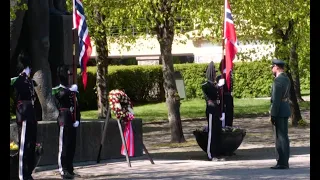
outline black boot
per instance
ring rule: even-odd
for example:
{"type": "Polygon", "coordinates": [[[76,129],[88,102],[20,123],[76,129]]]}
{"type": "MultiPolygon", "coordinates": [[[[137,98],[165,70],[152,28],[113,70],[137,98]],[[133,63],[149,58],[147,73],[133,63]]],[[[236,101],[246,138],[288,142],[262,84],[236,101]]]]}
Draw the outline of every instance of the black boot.
{"type": "Polygon", "coordinates": [[[68,172],[66,170],[65,172],[64,170],[63,175],[60,176],[64,179],[74,179],[74,176],[68,172]]]}

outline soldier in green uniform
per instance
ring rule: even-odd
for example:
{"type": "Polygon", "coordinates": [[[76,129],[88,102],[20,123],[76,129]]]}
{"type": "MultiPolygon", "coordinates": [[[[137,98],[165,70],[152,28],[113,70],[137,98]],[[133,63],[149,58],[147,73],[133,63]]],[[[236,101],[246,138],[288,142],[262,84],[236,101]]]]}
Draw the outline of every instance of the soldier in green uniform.
{"type": "Polygon", "coordinates": [[[275,126],[276,140],[276,149],[278,154],[277,165],[270,168],[273,169],[288,169],[289,165],[288,161],[289,161],[290,148],[288,134],[288,119],[291,114],[290,110],[289,99],[289,93],[291,85],[290,80],[284,72],[284,68],[285,62],[276,59],[272,61],[272,72],[275,78],[272,86],[271,103],[271,107],[270,112],[272,125],[275,126]]]}

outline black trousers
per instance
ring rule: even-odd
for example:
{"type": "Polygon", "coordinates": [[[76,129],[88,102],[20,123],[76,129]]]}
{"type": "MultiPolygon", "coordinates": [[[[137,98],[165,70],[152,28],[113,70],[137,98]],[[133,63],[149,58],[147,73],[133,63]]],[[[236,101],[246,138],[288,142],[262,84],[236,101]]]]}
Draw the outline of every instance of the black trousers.
{"type": "Polygon", "coordinates": [[[206,111],[206,115],[208,123],[208,137],[207,154],[209,159],[211,159],[218,156],[219,155],[219,151],[221,138],[221,133],[222,123],[220,119],[219,118],[218,109],[216,109],[220,107],[207,106],[206,111]]]}
{"type": "Polygon", "coordinates": [[[18,101],[17,106],[16,112],[18,131],[19,141],[19,179],[22,180],[27,179],[31,176],[32,172],[35,167],[35,151],[37,132],[37,122],[35,119],[35,115],[34,108],[31,101],[18,101]]]}
{"type": "Polygon", "coordinates": [[[288,166],[289,164],[290,146],[290,144],[288,136],[288,118],[277,117],[275,122],[276,136],[276,148],[278,155],[278,165],[283,165],[288,166]]]}
{"type": "Polygon", "coordinates": [[[73,162],[74,157],[75,153],[76,143],[76,129],[77,128],[73,127],[73,123],[71,113],[70,111],[61,111],[60,110],[58,119],[59,131],[59,143],[58,162],[59,170],[61,175],[62,175],[66,172],[72,173],[74,171],[73,162]]]}
{"type": "Polygon", "coordinates": [[[233,124],[234,107],[233,97],[230,95],[224,95],[225,112],[225,125],[228,126],[232,126],[233,124]]]}

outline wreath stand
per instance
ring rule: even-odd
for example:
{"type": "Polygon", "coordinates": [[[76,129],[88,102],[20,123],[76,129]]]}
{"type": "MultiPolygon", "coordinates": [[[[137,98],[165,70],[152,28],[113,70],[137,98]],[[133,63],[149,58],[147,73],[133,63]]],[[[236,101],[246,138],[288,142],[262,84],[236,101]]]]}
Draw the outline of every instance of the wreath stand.
{"type": "MultiPolygon", "coordinates": [[[[110,118],[111,108],[109,107],[107,111],[106,118],[104,124],[103,132],[100,144],[97,160],[97,163],[101,162],[100,161],[100,157],[102,148],[105,138],[107,130],[108,123],[110,118]]],[[[125,148],[126,160],[128,164],[129,167],[131,167],[131,164],[130,159],[128,155],[128,152],[126,142],[124,138],[123,133],[122,127],[119,119],[116,119],[116,120],[118,124],[120,135],[122,140],[122,144],[123,144],[125,148]]],[[[144,152],[147,154],[149,161],[150,159],[151,164],[154,164],[154,162],[148,151],[143,142],[142,143],[143,148],[144,152]]],[[[133,133],[136,134],[134,129],[132,126],[133,133]]]]}

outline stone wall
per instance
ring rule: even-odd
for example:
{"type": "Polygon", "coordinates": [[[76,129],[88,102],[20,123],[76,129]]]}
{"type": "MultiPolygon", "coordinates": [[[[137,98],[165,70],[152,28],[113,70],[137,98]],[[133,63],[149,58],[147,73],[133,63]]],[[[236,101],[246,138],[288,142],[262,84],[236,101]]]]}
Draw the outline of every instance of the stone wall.
{"type": "MultiPolygon", "coordinates": [[[[96,161],[100,145],[102,132],[103,132],[104,120],[94,120],[90,121],[83,121],[82,120],[77,132],[76,149],[74,160],[74,162],[96,161]]],[[[58,156],[58,147],[59,129],[56,122],[50,121],[39,121],[38,124],[37,138],[37,142],[43,143],[44,153],[42,157],[38,166],[45,165],[52,165],[57,164],[58,156]]],[[[125,156],[121,155],[120,151],[122,143],[121,138],[116,120],[111,119],[109,122],[104,143],[102,149],[100,158],[102,160],[120,158],[125,158],[125,156]]],[[[132,121],[132,125],[135,132],[134,136],[135,150],[135,157],[143,155],[142,138],[142,119],[135,119],[132,121]]],[[[17,127],[15,123],[10,125],[10,139],[18,142],[17,131],[17,127]]]]}

